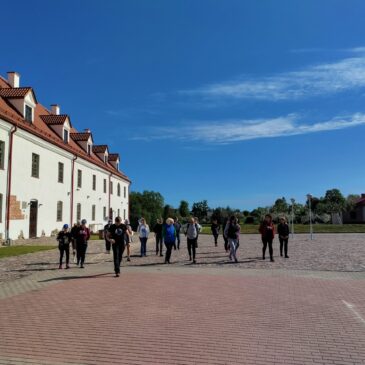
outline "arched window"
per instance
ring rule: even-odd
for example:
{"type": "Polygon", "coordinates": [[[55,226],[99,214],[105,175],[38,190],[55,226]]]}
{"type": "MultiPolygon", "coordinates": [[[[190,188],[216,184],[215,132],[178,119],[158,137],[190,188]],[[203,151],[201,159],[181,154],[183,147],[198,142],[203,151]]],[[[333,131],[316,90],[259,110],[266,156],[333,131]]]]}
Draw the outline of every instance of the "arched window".
{"type": "Polygon", "coordinates": [[[57,204],[57,222],[63,221],[62,220],[63,204],[63,202],[62,201],[58,201],[57,204]]]}

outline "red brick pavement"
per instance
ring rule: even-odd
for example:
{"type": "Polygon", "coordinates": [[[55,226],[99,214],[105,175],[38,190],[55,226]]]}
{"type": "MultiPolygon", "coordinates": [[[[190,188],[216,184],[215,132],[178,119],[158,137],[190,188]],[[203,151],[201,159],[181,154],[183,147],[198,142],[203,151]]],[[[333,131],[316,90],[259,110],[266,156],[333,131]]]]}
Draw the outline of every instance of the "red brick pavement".
{"type": "Polygon", "coordinates": [[[125,269],[120,278],[113,278],[110,274],[68,280],[0,301],[0,363],[11,363],[10,359],[18,359],[14,364],[26,363],[26,359],[33,359],[35,363],[80,364],[290,364],[296,365],[313,364],[365,364],[365,323],[360,320],[365,317],[365,281],[361,279],[327,279],[286,274],[273,276],[268,269],[261,275],[246,275],[244,270],[227,270],[194,268],[190,270],[176,270],[173,265],[159,269],[153,268],[125,269]],[[346,306],[343,301],[351,304],[353,311],[346,306]]]}

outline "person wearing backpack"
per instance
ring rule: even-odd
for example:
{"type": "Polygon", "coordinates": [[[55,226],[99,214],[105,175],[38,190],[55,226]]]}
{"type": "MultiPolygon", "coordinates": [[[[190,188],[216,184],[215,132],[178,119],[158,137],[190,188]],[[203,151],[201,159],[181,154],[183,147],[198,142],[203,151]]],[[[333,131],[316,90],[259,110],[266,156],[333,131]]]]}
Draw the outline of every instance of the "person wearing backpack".
{"type": "Polygon", "coordinates": [[[224,231],[226,236],[228,240],[228,244],[230,249],[230,254],[229,256],[230,260],[234,260],[237,264],[238,260],[236,254],[239,242],[240,228],[237,218],[235,216],[231,216],[228,222],[227,223],[224,231]]]}
{"type": "Polygon", "coordinates": [[[166,222],[163,226],[163,230],[162,233],[164,242],[166,247],[165,260],[165,265],[166,263],[170,264],[170,261],[172,249],[175,244],[176,240],[176,230],[174,225],[174,221],[172,218],[168,218],[167,217],[166,222]]]}
{"type": "Polygon", "coordinates": [[[66,254],[66,264],[65,268],[69,270],[69,265],[70,247],[70,243],[72,240],[71,233],[70,233],[68,228],[69,228],[68,224],[63,224],[63,229],[59,232],[57,236],[57,240],[59,243],[60,258],[59,261],[59,269],[62,269],[62,263],[64,254],[66,254]]]}
{"type": "Polygon", "coordinates": [[[288,246],[289,234],[290,230],[285,217],[280,217],[280,222],[277,228],[279,237],[280,245],[280,255],[282,258],[283,254],[283,245],[284,247],[285,258],[289,258],[288,253],[288,246]]]}
{"type": "Polygon", "coordinates": [[[189,261],[193,260],[193,264],[197,263],[196,262],[196,254],[197,242],[199,234],[200,231],[199,226],[196,222],[196,220],[192,217],[186,227],[185,236],[186,234],[187,240],[187,245],[189,256],[189,261]]]}
{"type": "Polygon", "coordinates": [[[270,261],[274,263],[273,252],[273,245],[272,247],[273,240],[275,236],[275,227],[272,221],[272,217],[270,214],[266,214],[264,220],[261,224],[259,228],[259,231],[261,234],[263,246],[262,251],[262,259],[265,260],[265,254],[267,246],[269,246],[270,261]]]}
{"type": "Polygon", "coordinates": [[[217,219],[215,219],[212,221],[211,228],[212,234],[214,238],[215,244],[216,248],[218,244],[218,239],[220,228],[221,228],[219,224],[218,223],[217,219]]]}

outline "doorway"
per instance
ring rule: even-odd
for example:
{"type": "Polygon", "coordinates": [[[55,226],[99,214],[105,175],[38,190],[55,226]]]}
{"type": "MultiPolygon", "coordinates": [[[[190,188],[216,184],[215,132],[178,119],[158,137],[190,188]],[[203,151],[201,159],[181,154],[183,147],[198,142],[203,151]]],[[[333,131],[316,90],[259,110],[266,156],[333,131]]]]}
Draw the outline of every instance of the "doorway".
{"type": "Polygon", "coordinates": [[[29,225],[29,238],[36,238],[37,236],[37,226],[38,206],[38,201],[36,200],[31,200],[30,203],[29,225]]]}

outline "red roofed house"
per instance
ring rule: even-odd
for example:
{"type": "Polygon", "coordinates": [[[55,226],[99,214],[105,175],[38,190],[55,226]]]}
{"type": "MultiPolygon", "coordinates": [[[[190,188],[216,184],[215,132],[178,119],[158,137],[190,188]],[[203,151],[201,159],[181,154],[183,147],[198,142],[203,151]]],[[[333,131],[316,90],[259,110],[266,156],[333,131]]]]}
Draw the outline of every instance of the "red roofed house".
{"type": "Polygon", "coordinates": [[[128,218],[129,188],[131,181],[119,168],[119,155],[110,153],[107,145],[95,145],[91,130],[77,131],[68,115],[61,114],[59,105],[52,105],[50,110],[38,103],[34,90],[30,87],[19,87],[20,76],[15,72],[9,72],[7,80],[0,76],[0,240],[11,240],[21,238],[30,238],[51,235],[61,228],[64,223],[71,225],[77,220],[86,219],[93,232],[101,229],[109,217],[121,216],[124,220],[128,218]]]}
{"type": "Polygon", "coordinates": [[[346,223],[355,223],[353,224],[360,223],[365,223],[365,194],[362,194],[360,199],[356,202],[354,209],[350,212],[344,212],[343,215],[343,222],[346,223]]]}

